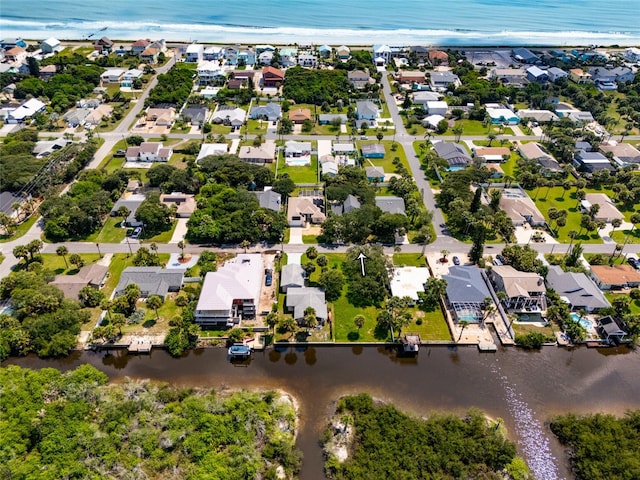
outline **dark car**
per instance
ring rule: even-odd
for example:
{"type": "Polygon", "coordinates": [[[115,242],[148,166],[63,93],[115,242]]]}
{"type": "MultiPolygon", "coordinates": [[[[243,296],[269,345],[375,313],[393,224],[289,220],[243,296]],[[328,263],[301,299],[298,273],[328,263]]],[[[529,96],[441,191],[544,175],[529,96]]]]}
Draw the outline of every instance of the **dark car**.
{"type": "Polygon", "coordinates": [[[627,263],[636,269],[639,269],[640,267],[640,263],[637,259],[633,257],[629,257],[627,260],[627,263]]]}
{"type": "Polygon", "coordinates": [[[504,265],[506,262],[505,257],[503,255],[499,254],[494,257],[504,265]]]}
{"type": "Polygon", "coordinates": [[[460,260],[457,256],[453,256],[452,260],[453,260],[454,265],[459,266],[460,264],[460,260]]]}
{"type": "Polygon", "coordinates": [[[265,285],[267,286],[271,286],[272,284],[272,274],[270,273],[265,276],[265,285]]]}

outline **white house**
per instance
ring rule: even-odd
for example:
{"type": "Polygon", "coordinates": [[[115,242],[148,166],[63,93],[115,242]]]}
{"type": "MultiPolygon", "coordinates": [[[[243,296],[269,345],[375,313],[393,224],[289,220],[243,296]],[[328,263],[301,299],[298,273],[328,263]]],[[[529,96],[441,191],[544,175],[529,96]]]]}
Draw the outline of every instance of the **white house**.
{"type": "Polygon", "coordinates": [[[129,147],[125,154],[126,161],[131,162],[168,162],[173,152],[172,147],[164,147],[161,142],[144,142],[139,146],[129,147]]]}
{"type": "Polygon", "coordinates": [[[204,56],[204,46],[197,44],[190,44],[187,48],[185,54],[185,62],[189,62],[198,63],[203,60],[204,56]]]}
{"type": "Polygon", "coordinates": [[[24,103],[19,107],[8,113],[6,123],[11,124],[23,123],[31,119],[35,115],[45,110],[46,105],[38,99],[32,98],[24,103]]]}
{"type": "Polygon", "coordinates": [[[120,83],[121,87],[129,88],[133,88],[133,84],[136,79],[141,79],[144,73],[142,70],[137,69],[133,69],[127,71],[122,75],[120,83]]]}
{"type": "Polygon", "coordinates": [[[115,69],[109,69],[102,73],[100,77],[103,83],[120,83],[126,70],[117,68],[115,69]]]}
{"type": "Polygon", "coordinates": [[[197,68],[198,80],[199,85],[205,85],[214,84],[218,83],[223,84],[226,78],[225,73],[220,66],[218,61],[204,61],[199,63],[197,68]]]}
{"type": "Polygon", "coordinates": [[[640,62],[640,48],[632,47],[631,48],[627,48],[624,53],[624,59],[630,62],[640,62]]]}
{"type": "Polygon", "coordinates": [[[228,145],[225,143],[202,143],[199,153],[197,157],[196,162],[197,163],[203,158],[209,156],[213,156],[226,154],[228,151],[228,145]]]}
{"type": "Polygon", "coordinates": [[[547,74],[550,81],[555,82],[559,80],[564,78],[568,78],[569,74],[563,70],[557,67],[550,67],[552,68],[547,69],[547,74]]]}
{"type": "Polygon", "coordinates": [[[41,43],[41,50],[43,54],[49,54],[58,52],[64,49],[62,45],[61,45],[60,41],[53,37],[51,37],[41,43]]]}
{"type": "Polygon", "coordinates": [[[446,102],[442,101],[427,101],[426,103],[427,108],[426,108],[429,115],[438,115],[445,116],[448,110],[448,106],[446,102]]]}

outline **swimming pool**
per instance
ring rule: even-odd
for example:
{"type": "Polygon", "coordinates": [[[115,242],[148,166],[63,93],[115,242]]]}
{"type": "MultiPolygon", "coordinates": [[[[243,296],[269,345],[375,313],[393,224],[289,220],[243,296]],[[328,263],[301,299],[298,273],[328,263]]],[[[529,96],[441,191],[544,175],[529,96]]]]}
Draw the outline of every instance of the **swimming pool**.
{"type": "Polygon", "coordinates": [[[592,323],[589,319],[585,318],[580,318],[580,315],[574,312],[570,313],[572,319],[580,324],[585,330],[589,330],[593,328],[593,324],[592,323]]]}

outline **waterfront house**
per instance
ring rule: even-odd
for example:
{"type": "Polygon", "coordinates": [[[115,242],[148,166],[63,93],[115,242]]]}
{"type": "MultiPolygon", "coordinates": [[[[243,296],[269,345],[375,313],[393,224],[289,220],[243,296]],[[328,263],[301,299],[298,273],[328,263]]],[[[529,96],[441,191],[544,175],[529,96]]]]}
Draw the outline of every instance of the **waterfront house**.
{"type": "Polygon", "coordinates": [[[523,226],[526,222],[532,226],[542,226],[546,225],[546,221],[544,217],[537,207],[534,201],[529,197],[525,191],[517,187],[503,189],[499,204],[501,210],[503,210],[512,222],[514,226],[523,226]]]}
{"type": "Polygon", "coordinates": [[[131,53],[134,55],[138,56],[142,54],[142,53],[151,43],[150,39],[139,39],[132,44],[131,49],[131,53]]]}
{"type": "Polygon", "coordinates": [[[291,227],[303,227],[307,224],[321,224],[327,219],[323,210],[323,197],[315,197],[305,196],[303,197],[289,197],[288,202],[287,215],[288,225],[291,227]]]}
{"type": "Polygon", "coordinates": [[[259,53],[257,57],[257,63],[260,65],[267,66],[271,65],[274,56],[274,52],[270,51],[264,51],[260,53],[259,53]]]}
{"type": "Polygon", "coordinates": [[[365,167],[366,176],[369,182],[383,182],[385,177],[384,169],[381,167],[371,166],[365,167]]]}
{"type": "Polygon", "coordinates": [[[218,46],[209,46],[204,49],[203,54],[203,59],[206,61],[216,61],[220,60],[223,56],[223,51],[222,47],[218,46]]]}
{"type": "Polygon", "coordinates": [[[278,88],[283,84],[285,75],[283,71],[274,67],[267,66],[262,69],[262,85],[265,87],[273,87],[278,88]]]}
{"type": "Polygon", "coordinates": [[[204,46],[199,44],[193,44],[187,45],[184,61],[192,63],[197,63],[201,62],[204,58],[204,46]]]}
{"type": "Polygon", "coordinates": [[[144,142],[139,146],[132,146],[127,149],[125,155],[126,161],[131,162],[168,162],[173,152],[172,147],[164,147],[162,142],[144,142]]]}
{"type": "Polygon", "coordinates": [[[480,323],[483,317],[483,310],[485,307],[485,299],[490,298],[491,294],[481,270],[475,266],[450,266],[447,274],[441,276],[447,282],[446,293],[446,303],[456,322],[465,321],[471,323],[480,323]]]}
{"type": "Polygon", "coordinates": [[[361,145],[361,151],[363,158],[384,158],[386,152],[384,146],[378,143],[372,143],[370,144],[365,144],[361,145]]]}
{"type": "Polygon", "coordinates": [[[358,120],[375,121],[378,116],[378,108],[376,104],[369,100],[365,100],[356,102],[356,116],[358,120]]]}
{"type": "Polygon", "coordinates": [[[281,270],[280,283],[280,292],[286,293],[289,288],[301,288],[305,286],[304,275],[304,270],[300,264],[295,263],[284,265],[281,270]]]}
{"type": "Polygon", "coordinates": [[[528,49],[526,48],[514,48],[512,51],[512,57],[517,61],[523,63],[530,64],[534,64],[540,62],[540,58],[528,49]]]}
{"type": "Polygon", "coordinates": [[[447,66],[449,62],[449,57],[447,53],[443,51],[434,49],[428,51],[428,56],[430,63],[434,66],[447,66]]]}
{"type": "Polygon", "coordinates": [[[274,140],[267,140],[265,143],[259,146],[243,146],[241,147],[238,155],[239,159],[245,162],[261,165],[264,165],[268,163],[273,163],[276,153],[276,146],[274,140]]]}
{"type": "Polygon", "coordinates": [[[27,48],[27,43],[20,37],[15,37],[11,38],[7,38],[0,40],[0,49],[8,50],[12,48],[17,47],[27,48]]]}
{"type": "Polygon", "coordinates": [[[395,196],[375,196],[375,202],[376,206],[386,213],[406,215],[405,207],[405,203],[403,198],[395,196]]]}
{"type": "Polygon", "coordinates": [[[27,52],[25,48],[18,46],[12,48],[5,51],[5,61],[10,62],[20,63],[26,60],[27,56],[27,52]]]}
{"type": "Polygon", "coordinates": [[[325,44],[318,47],[317,50],[321,58],[325,58],[325,59],[330,57],[332,52],[332,47],[328,45],[325,44]]]}
{"type": "Polygon", "coordinates": [[[208,272],[203,283],[200,296],[195,311],[195,320],[198,325],[205,326],[232,326],[239,323],[243,319],[255,318],[259,303],[264,274],[264,263],[260,254],[240,254],[234,258],[225,262],[216,272],[208,272]]]}
{"type": "Polygon", "coordinates": [[[409,46],[409,58],[415,58],[418,63],[425,63],[429,57],[429,51],[426,47],[419,45],[414,46],[409,46]]]}
{"type": "Polygon", "coordinates": [[[313,308],[317,320],[319,324],[323,324],[327,317],[327,309],[324,291],[319,288],[313,287],[291,287],[287,289],[285,305],[288,312],[290,312],[298,324],[303,325],[304,321],[305,311],[309,308],[313,308]]]}
{"type": "Polygon", "coordinates": [[[262,208],[278,212],[281,211],[282,201],[280,194],[272,190],[266,190],[264,191],[255,191],[253,192],[257,198],[260,206],[262,208]]]}
{"type": "Polygon", "coordinates": [[[590,267],[591,271],[591,276],[598,287],[602,290],[618,290],[630,288],[634,288],[640,286],[640,273],[632,266],[623,264],[611,266],[607,265],[593,265],[590,267]]]}
{"type": "Polygon", "coordinates": [[[290,110],[288,115],[289,119],[295,124],[302,124],[307,120],[311,120],[311,113],[310,109],[304,108],[298,108],[293,110],[290,110]]]}
{"type": "Polygon", "coordinates": [[[456,143],[442,141],[434,144],[433,149],[439,157],[447,161],[448,165],[449,165],[448,170],[457,170],[465,168],[470,164],[472,160],[465,148],[461,145],[456,143]]]}
{"type": "Polygon", "coordinates": [[[186,194],[179,192],[173,192],[169,194],[161,194],[159,199],[161,203],[166,205],[174,210],[175,218],[189,218],[195,211],[197,207],[194,194],[186,194]]]}
{"type": "Polygon", "coordinates": [[[51,37],[41,42],[40,47],[43,54],[51,54],[59,52],[65,48],[61,44],[59,40],[54,37],[51,37]]]}
{"type": "Polygon", "coordinates": [[[258,105],[253,107],[250,112],[249,118],[254,119],[261,119],[269,121],[274,122],[280,119],[282,115],[281,106],[277,103],[270,102],[265,105],[258,105]]]}
{"type": "Polygon", "coordinates": [[[588,312],[594,312],[608,307],[611,305],[602,292],[593,282],[588,276],[581,272],[564,272],[560,266],[554,265],[548,267],[548,273],[546,279],[547,286],[558,294],[560,298],[570,305],[571,310],[576,311],[585,310],[588,312]]]}
{"type": "Polygon", "coordinates": [[[94,50],[101,54],[108,54],[112,52],[114,48],[114,42],[107,37],[104,36],[94,41],[94,50]]]}
{"type": "Polygon", "coordinates": [[[344,45],[342,45],[336,48],[336,57],[341,60],[345,61],[349,59],[350,57],[350,48],[344,45]]]}
{"type": "Polygon", "coordinates": [[[632,47],[625,49],[623,56],[624,59],[629,62],[640,62],[640,48],[632,47]]]}
{"type": "Polygon", "coordinates": [[[391,48],[387,45],[373,45],[373,61],[376,66],[384,66],[390,61],[391,57],[391,48]]]}
{"type": "Polygon", "coordinates": [[[517,315],[520,321],[542,321],[542,312],[546,310],[546,288],[544,282],[543,277],[536,273],[519,271],[509,265],[493,266],[490,274],[497,291],[502,291],[506,295],[502,302],[506,310],[517,315]]]}
{"type": "Polygon", "coordinates": [[[204,61],[199,63],[197,68],[198,82],[199,85],[223,85],[226,80],[226,76],[225,73],[220,66],[218,61],[213,60],[209,61],[204,61]]]}
{"type": "Polygon", "coordinates": [[[461,86],[461,83],[459,77],[453,73],[448,71],[440,72],[434,71],[430,73],[430,84],[433,90],[439,91],[443,91],[448,89],[449,85],[453,85],[457,88],[461,86]]]}
{"type": "Polygon", "coordinates": [[[147,298],[152,295],[157,295],[163,298],[170,292],[175,292],[179,291],[183,283],[185,269],[164,269],[161,267],[127,267],[123,271],[115,291],[115,296],[119,296],[124,294],[127,286],[131,284],[136,284],[140,288],[141,298],[147,298]]]}
{"type": "Polygon", "coordinates": [[[607,340],[613,341],[617,343],[624,341],[628,333],[627,331],[627,327],[622,320],[612,316],[607,316],[599,319],[597,322],[597,330],[600,335],[607,340]]]}
{"type": "Polygon", "coordinates": [[[631,165],[640,165],[640,151],[628,143],[612,143],[600,144],[600,150],[605,153],[610,153],[614,161],[618,166],[623,167],[631,165]]]}

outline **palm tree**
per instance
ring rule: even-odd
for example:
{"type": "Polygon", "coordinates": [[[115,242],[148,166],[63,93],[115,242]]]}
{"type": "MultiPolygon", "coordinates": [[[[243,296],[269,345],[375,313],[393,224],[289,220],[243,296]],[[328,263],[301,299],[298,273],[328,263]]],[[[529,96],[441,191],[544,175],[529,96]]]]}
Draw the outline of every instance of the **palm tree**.
{"type": "Polygon", "coordinates": [[[158,309],[162,306],[163,302],[163,298],[158,295],[152,295],[148,297],[147,302],[146,302],[148,307],[154,310],[156,314],[156,320],[160,319],[159,318],[158,309]]]}
{"type": "Polygon", "coordinates": [[[25,264],[28,264],[29,252],[26,246],[24,245],[19,245],[13,248],[13,253],[14,257],[18,259],[23,258],[25,262],[25,264]]]}
{"type": "Polygon", "coordinates": [[[175,304],[182,309],[188,305],[189,304],[189,300],[186,295],[178,295],[175,300],[175,304]]]}
{"type": "MultiPolygon", "coordinates": [[[[178,248],[182,249],[181,250],[180,259],[184,259],[184,254],[185,242],[182,240],[180,240],[177,244],[178,248]]],[[[245,247],[245,251],[246,253],[246,249],[245,247]]]]}
{"type": "Polygon", "coordinates": [[[495,133],[491,132],[487,135],[488,141],[489,139],[488,146],[489,147],[491,147],[492,143],[496,138],[497,137],[495,133]]]}
{"type": "Polygon", "coordinates": [[[497,310],[492,298],[490,297],[486,297],[483,302],[483,311],[482,324],[484,324],[485,320],[490,316],[494,314],[497,310]]]}
{"type": "Polygon", "coordinates": [[[566,181],[562,183],[563,191],[561,198],[564,199],[566,192],[570,190],[572,188],[572,184],[570,182],[566,181]]]}
{"type": "Polygon", "coordinates": [[[447,258],[447,257],[450,252],[450,251],[444,249],[440,251],[442,257],[440,260],[441,263],[445,263],[448,261],[447,258]]]}
{"type": "Polygon", "coordinates": [[[107,299],[105,299],[100,303],[100,307],[102,310],[107,312],[107,317],[110,321],[111,319],[111,309],[113,306],[113,302],[107,299]]]}
{"type": "Polygon", "coordinates": [[[154,253],[157,253],[158,249],[158,245],[154,242],[153,242],[149,245],[149,249],[154,253]]]}
{"type": "Polygon", "coordinates": [[[458,124],[457,124],[452,128],[452,132],[455,136],[455,141],[458,142],[459,142],[464,130],[462,126],[458,124]]]}
{"type": "Polygon", "coordinates": [[[365,318],[363,315],[359,314],[355,316],[353,320],[359,332],[362,327],[364,326],[365,322],[365,318]]]}
{"type": "Polygon", "coordinates": [[[457,342],[459,342],[461,338],[465,328],[469,325],[469,322],[464,320],[463,320],[458,323],[461,328],[459,337],[457,340],[457,342]]]}
{"type": "Polygon", "coordinates": [[[68,255],[68,249],[66,246],[62,245],[62,246],[57,247],[56,251],[57,255],[62,257],[64,261],[65,265],[65,269],[69,269],[68,264],[66,258],[67,253],[68,255]]]}
{"type": "Polygon", "coordinates": [[[611,221],[612,228],[613,227],[610,232],[610,235],[611,237],[615,229],[619,228],[622,224],[622,219],[618,218],[616,218],[611,221]]]}
{"type": "Polygon", "coordinates": [[[572,230],[568,232],[568,235],[571,240],[570,243],[568,250],[569,251],[571,251],[573,242],[576,237],[578,236],[578,232],[574,230],[572,230]]]}
{"type": "Polygon", "coordinates": [[[240,244],[240,247],[244,249],[244,253],[246,253],[248,248],[251,246],[251,242],[247,240],[243,240],[240,244]]]}
{"type": "Polygon", "coordinates": [[[112,319],[111,318],[110,323],[114,328],[118,328],[119,335],[122,335],[122,328],[125,324],[126,322],[126,318],[123,314],[119,313],[114,313],[112,319]]]}
{"type": "Polygon", "coordinates": [[[290,316],[286,316],[281,319],[279,323],[279,329],[285,333],[289,333],[289,339],[297,328],[297,324],[295,320],[290,316]]]}

